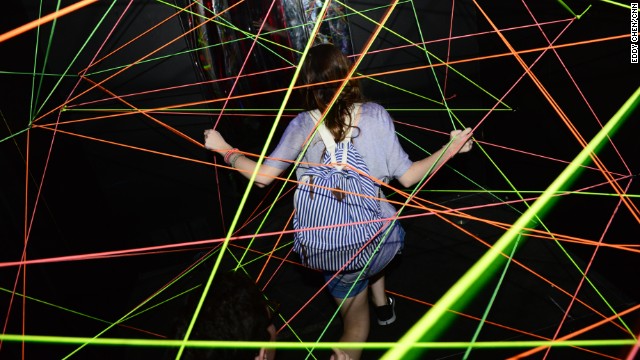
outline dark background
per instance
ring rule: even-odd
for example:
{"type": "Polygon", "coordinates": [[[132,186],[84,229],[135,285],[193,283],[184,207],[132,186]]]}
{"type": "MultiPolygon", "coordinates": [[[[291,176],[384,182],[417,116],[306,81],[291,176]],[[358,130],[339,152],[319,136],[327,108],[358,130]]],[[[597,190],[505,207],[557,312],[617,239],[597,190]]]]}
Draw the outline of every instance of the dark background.
{"type": "MultiPolygon", "coordinates": [[[[155,112],[152,116],[185,134],[179,137],[141,114],[60,125],[59,129],[176,156],[171,157],[71,136],[36,127],[27,132],[30,117],[30,99],[36,94],[38,107],[51,92],[39,115],[61,105],[105,38],[102,54],[107,54],[175,12],[170,6],[150,1],[136,1],[111,37],[107,35],[128,3],[118,1],[77,58],[77,54],[100,17],[110,9],[111,2],[100,2],[58,20],[51,48],[45,47],[52,25],[43,26],[38,44],[35,29],[0,44],[0,107],[2,122],[0,149],[0,261],[18,261],[23,254],[25,232],[29,233],[26,258],[35,259],[165,245],[223,237],[248,182],[237,174],[210,166],[214,158],[199,145],[203,130],[217,122],[220,102],[189,107],[183,114],[155,112]],[[31,78],[37,56],[36,71],[46,75],[31,78]]],[[[511,188],[495,168],[500,168],[516,190],[544,190],[564,168],[565,164],[508,150],[514,149],[569,161],[582,149],[528,76],[509,92],[524,70],[510,55],[456,64],[455,69],[495,96],[509,93],[495,111],[455,111],[458,126],[477,126],[474,135],[484,148],[454,159],[450,164],[476,184],[444,168],[427,188],[473,190],[482,194],[428,192],[423,197],[436,203],[486,205],[516,198],[499,192],[485,194],[478,189],[507,190],[511,188]]],[[[174,252],[28,266],[20,275],[16,266],[0,268],[0,315],[8,320],[6,333],[21,333],[22,299],[9,296],[12,289],[48,303],[114,322],[212,249],[209,245],[184,247],[174,252]]],[[[557,49],[563,63],[549,52],[532,69],[587,141],[597,133],[598,126],[562,67],[566,65],[603,124],[614,114],[638,86],[637,68],[629,65],[629,38],[557,49]]],[[[433,303],[486,250],[437,218],[425,217],[402,221],[408,231],[407,250],[390,275],[389,290],[433,303]]],[[[204,80],[199,62],[188,51],[194,44],[181,38],[158,52],[159,59],[141,63],[104,83],[109,91],[121,95],[171,87],[176,89],[127,97],[136,108],[156,108],[211,99],[217,90],[208,85],[184,86],[204,80]]],[[[397,130],[430,152],[440,148],[453,125],[442,105],[369,80],[362,80],[367,97],[384,105],[398,122],[397,130]],[[404,123],[435,129],[443,133],[415,130],[404,123]]],[[[402,88],[438,100],[442,89],[451,109],[489,109],[496,101],[450,69],[435,67],[440,89],[430,68],[376,77],[402,88]]],[[[544,225],[554,232],[597,241],[605,230],[617,199],[603,196],[574,196],[561,199],[544,216],[544,225]]],[[[523,328],[540,329],[558,323],[557,303],[569,300],[514,270],[500,310],[505,318],[520,317],[523,328]]],[[[238,148],[259,154],[275,116],[254,117],[249,109],[278,108],[283,92],[229,102],[228,107],[243,110],[247,117],[224,115],[216,127],[238,148]]],[[[616,305],[637,303],[640,292],[627,281],[638,276],[636,256],[619,250],[600,249],[590,272],[616,305]]],[[[25,333],[92,337],[106,327],[104,323],[69,314],[34,300],[26,301],[25,333]]],[[[627,33],[628,9],[596,2],[557,41],[562,44],[627,33]]],[[[92,68],[88,77],[97,82],[177,37],[185,30],[185,23],[174,17],[151,34],[92,68]]],[[[291,265],[267,289],[268,294],[284,303],[282,313],[289,317],[317,288],[317,277],[291,265]]],[[[509,52],[494,34],[429,43],[426,48],[438,58],[452,61],[509,52]]],[[[636,110],[612,138],[630,170],[626,170],[610,145],[599,154],[611,173],[638,174],[638,115],[636,110]]],[[[577,283],[575,271],[554,244],[529,241],[520,256],[529,264],[539,264],[548,277],[573,289],[577,283]]],[[[417,48],[407,47],[400,50],[371,53],[360,66],[365,74],[422,66],[429,61],[417,48]]],[[[450,3],[415,4],[425,41],[449,37],[451,15],[450,3]]],[[[480,4],[500,29],[534,23],[521,2],[484,2],[480,4]]],[[[493,30],[470,1],[456,1],[452,37],[493,30]]],[[[104,91],[92,90],[59,115],[62,122],[105,115],[96,109],[127,109],[115,100],[83,105],[84,101],[106,97],[104,91]]],[[[638,223],[623,206],[603,237],[607,244],[637,243],[638,223]]],[[[0,19],[2,33],[37,18],[38,6],[31,1],[5,3],[0,19]]],[[[425,311],[424,305],[402,299],[404,318],[387,331],[372,329],[371,341],[394,341],[425,311]]],[[[331,300],[321,297],[292,327],[312,337],[330,316],[331,300]]],[[[168,335],[176,305],[169,305],[126,323],[168,335]]],[[[420,42],[412,9],[404,3],[390,19],[387,26],[413,42],[420,42]]],[[[243,80],[236,93],[240,94],[287,86],[291,71],[243,80]]],[[[517,51],[547,46],[536,27],[504,32],[517,51]]],[[[571,14],[556,2],[536,1],[527,4],[539,22],[569,19],[571,14]]],[[[251,191],[240,222],[274,199],[274,188],[251,191]]],[[[290,200],[279,200],[262,232],[281,231],[290,213],[290,200]]],[[[131,349],[88,347],[76,356],[119,358],[140,356],[131,349]]],[[[513,222],[524,207],[517,203],[513,208],[501,206],[480,211],[482,218],[513,222]]],[[[351,20],[352,42],[357,52],[365,42],[374,25],[356,16],[351,20]]],[[[75,348],[28,344],[27,354],[63,356],[75,348]]],[[[587,169],[571,184],[574,189],[605,182],[600,172],[587,169]]],[[[385,30],[372,46],[373,51],[407,44],[385,30]]],[[[580,264],[589,261],[594,248],[567,243],[566,248],[580,264]]],[[[199,282],[201,276],[192,276],[177,283],[162,300],[199,282]]],[[[479,223],[475,232],[491,243],[502,232],[479,223]]],[[[105,334],[110,337],[139,337],[140,333],[119,327],[105,334]]],[[[279,134],[296,111],[295,96],[275,134],[279,134]]],[[[555,38],[567,23],[544,26],[549,38],[555,38]]],[[[403,144],[414,160],[424,155],[418,148],[403,139],[403,144]]],[[[42,126],[56,123],[58,111],[34,122],[42,126]]],[[[10,357],[20,352],[18,344],[5,344],[1,351],[10,357]]],[[[454,339],[468,339],[466,326],[457,324],[454,339]]],[[[264,54],[264,64],[254,58],[255,69],[277,65],[264,54]]],[[[355,1],[349,3],[360,11],[374,7],[372,3],[355,1]]],[[[239,232],[248,235],[259,228],[256,220],[239,232]]],[[[578,1],[566,3],[579,13],[587,6],[578,1]]],[[[521,55],[530,65],[539,52],[521,55]]],[[[611,187],[601,185],[593,190],[612,194],[611,187]]],[[[73,95],[90,87],[81,80],[73,95]]],[[[373,19],[381,18],[382,10],[366,12],[373,19]]],[[[235,14],[245,20],[249,10],[240,8],[235,14]]],[[[632,183],[627,194],[638,194],[638,185],[632,183]]],[[[211,260],[197,267],[206,275],[211,260]]],[[[510,333],[494,335],[496,339],[511,338],[510,333]]],[[[478,315],[486,305],[478,300],[478,315]]],[[[51,3],[41,13],[52,13],[51,3]]],[[[230,83],[219,83],[223,92],[230,83]]],[[[252,273],[260,266],[248,266],[252,273]]],[[[615,332],[603,336],[622,336],[615,332]]]]}

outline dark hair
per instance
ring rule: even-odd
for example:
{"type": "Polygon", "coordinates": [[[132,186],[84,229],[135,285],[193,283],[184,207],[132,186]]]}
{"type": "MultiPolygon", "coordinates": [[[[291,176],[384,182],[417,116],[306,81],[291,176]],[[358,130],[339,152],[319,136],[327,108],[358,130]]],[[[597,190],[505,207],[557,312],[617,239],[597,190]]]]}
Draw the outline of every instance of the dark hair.
{"type": "MultiPolygon", "coordinates": [[[[302,75],[301,79],[304,84],[313,86],[303,88],[303,99],[304,107],[309,110],[317,109],[324,112],[345,78],[348,74],[352,64],[339,48],[331,44],[326,43],[314,46],[310,49],[302,66],[302,75]]],[[[325,118],[325,124],[334,136],[336,142],[345,139],[346,125],[350,119],[350,108],[354,103],[362,101],[362,95],[359,82],[355,79],[350,79],[345,86],[336,102],[329,110],[325,118]]]]}
{"type": "MultiPolygon", "coordinates": [[[[271,323],[269,312],[265,298],[253,281],[243,274],[235,272],[216,274],[215,277],[192,330],[189,339],[194,340],[253,341],[270,341],[270,335],[267,329],[271,323]]],[[[182,359],[214,359],[219,360],[234,359],[254,359],[259,349],[218,348],[212,349],[199,349],[186,347],[182,359]]],[[[200,294],[193,294],[188,301],[185,322],[195,309],[200,294]]],[[[186,323],[180,331],[183,335],[186,330],[186,323]]]]}

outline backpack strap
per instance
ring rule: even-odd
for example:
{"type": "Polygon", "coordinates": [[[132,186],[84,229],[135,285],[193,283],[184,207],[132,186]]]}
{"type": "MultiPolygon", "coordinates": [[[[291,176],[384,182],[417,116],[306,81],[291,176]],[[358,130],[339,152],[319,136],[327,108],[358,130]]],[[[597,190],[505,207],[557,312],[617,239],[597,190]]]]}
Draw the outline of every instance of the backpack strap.
{"type": "MultiPolygon", "coordinates": [[[[323,122],[318,127],[318,131],[325,145],[326,150],[328,151],[331,157],[331,162],[335,164],[337,161],[335,152],[337,145],[333,136],[323,122]]],[[[359,112],[361,104],[356,102],[353,107],[351,121],[349,125],[349,129],[342,142],[345,144],[351,140],[352,129],[351,124],[357,123],[359,118],[360,112],[359,112]],[[354,114],[356,117],[356,121],[353,121],[354,114]]],[[[347,146],[343,146],[342,165],[337,165],[336,169],[341,170],[347,162],[348,148],[347,146]]],[[[320,110],[316,109],[310,112],[312,116],[315,120],[317,124],[321,115],[320,110]]]]}

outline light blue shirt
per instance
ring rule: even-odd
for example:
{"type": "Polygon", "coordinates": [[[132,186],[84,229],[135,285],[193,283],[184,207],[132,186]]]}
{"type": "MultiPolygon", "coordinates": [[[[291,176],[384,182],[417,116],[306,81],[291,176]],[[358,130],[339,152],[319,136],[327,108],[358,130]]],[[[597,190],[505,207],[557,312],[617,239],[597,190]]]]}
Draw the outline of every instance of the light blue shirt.
{"type": "MultiPolygon", "coordinates": [[[[369,170],[370,175],[386,183],[401,176],[410,168],[413,163],[402,147],[395,132],[393,121],[386,109],[377,103],[367,102],[362,105],[356,129],[352,132],[353,144],[363,158],[369,170]]],[[[287,127],[279,143],[275,149],[264,162],[266,165],[284,170],[290,166],[304,148],[305,142],[315,128],[315,121],[309,112],[303,112],[296,116],[287,127]]],[[[299,180],[309,167],[322,163],[322,157],[325,147],[320,135],[316,132],[296,171],[296,175],[299,180]]],[[[389,202],[381,201],[382,214],[386,217],[393,216],[396,210],[389,202]]]]}
{"type": "MultiPolygon", "coordinates": [[[[387,111],[381,105],[371,102],[362,104],[360,116],[357,125],[352,134],[354,146],[362,156],[372,176],[387,183],[391,180],[402,176],[411,166],[412,162],[400,144],[391,118],[387,111]]],[[[290,166],[304,148],[305,142],[315,127],[315,121],[309,112],[303,112],[296,116],[287,127],[279,143],[263,164],[284,170],[290,166]],[[290,162],[277,161],[278,159],[287,160],[290,162]]],[[[321,163],[323,152],[325,147],[320,136],[317,132],[313,138],[296,171],[298,180],[310,165],[321,163]]]]}

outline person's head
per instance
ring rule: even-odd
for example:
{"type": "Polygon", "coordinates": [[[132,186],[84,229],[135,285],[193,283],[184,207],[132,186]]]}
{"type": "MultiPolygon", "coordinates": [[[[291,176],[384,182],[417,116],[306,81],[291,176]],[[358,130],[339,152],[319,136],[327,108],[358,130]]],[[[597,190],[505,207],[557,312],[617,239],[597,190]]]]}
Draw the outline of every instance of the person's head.
{"type": "MultiPolygon", "coordinates": [[[[275,341],[275,330],[268,305],[263,295],[252,280],[243,274],[236,272],[216,274],[189,338],[193,340],[253,341],[275,341]]],[[[239,359],[273,359],[275,351],[263,349],[248,349],[244,350],[236,348],[198,349],[186,348],[184,354],[183,359],[239,359]]],[[[200,299],[198,295],[191,300],[192,305],[189,310],[193,310],[195,306],[194,302],[200,299]]]]}
{"type": "MultiPolygon", "coordinates": [[[[335,94],[339,90],[343,80],[347,77],[352,65],[351,61],[343,54],[339,48],[331,44],[326,43],[313,46],[309,51],[301,69],[301,80],[304,85],[312,85],[302,89],[305,108],[309,110],[318,109],[324,113],[335,94]]],[[[325,119],[327,126],[338,140],[343,139],[345,122],[348,118],[351,105],[362,100],[360,85],[357,79],[349,79],[336,102],[329,111],[325,119]]]]}

